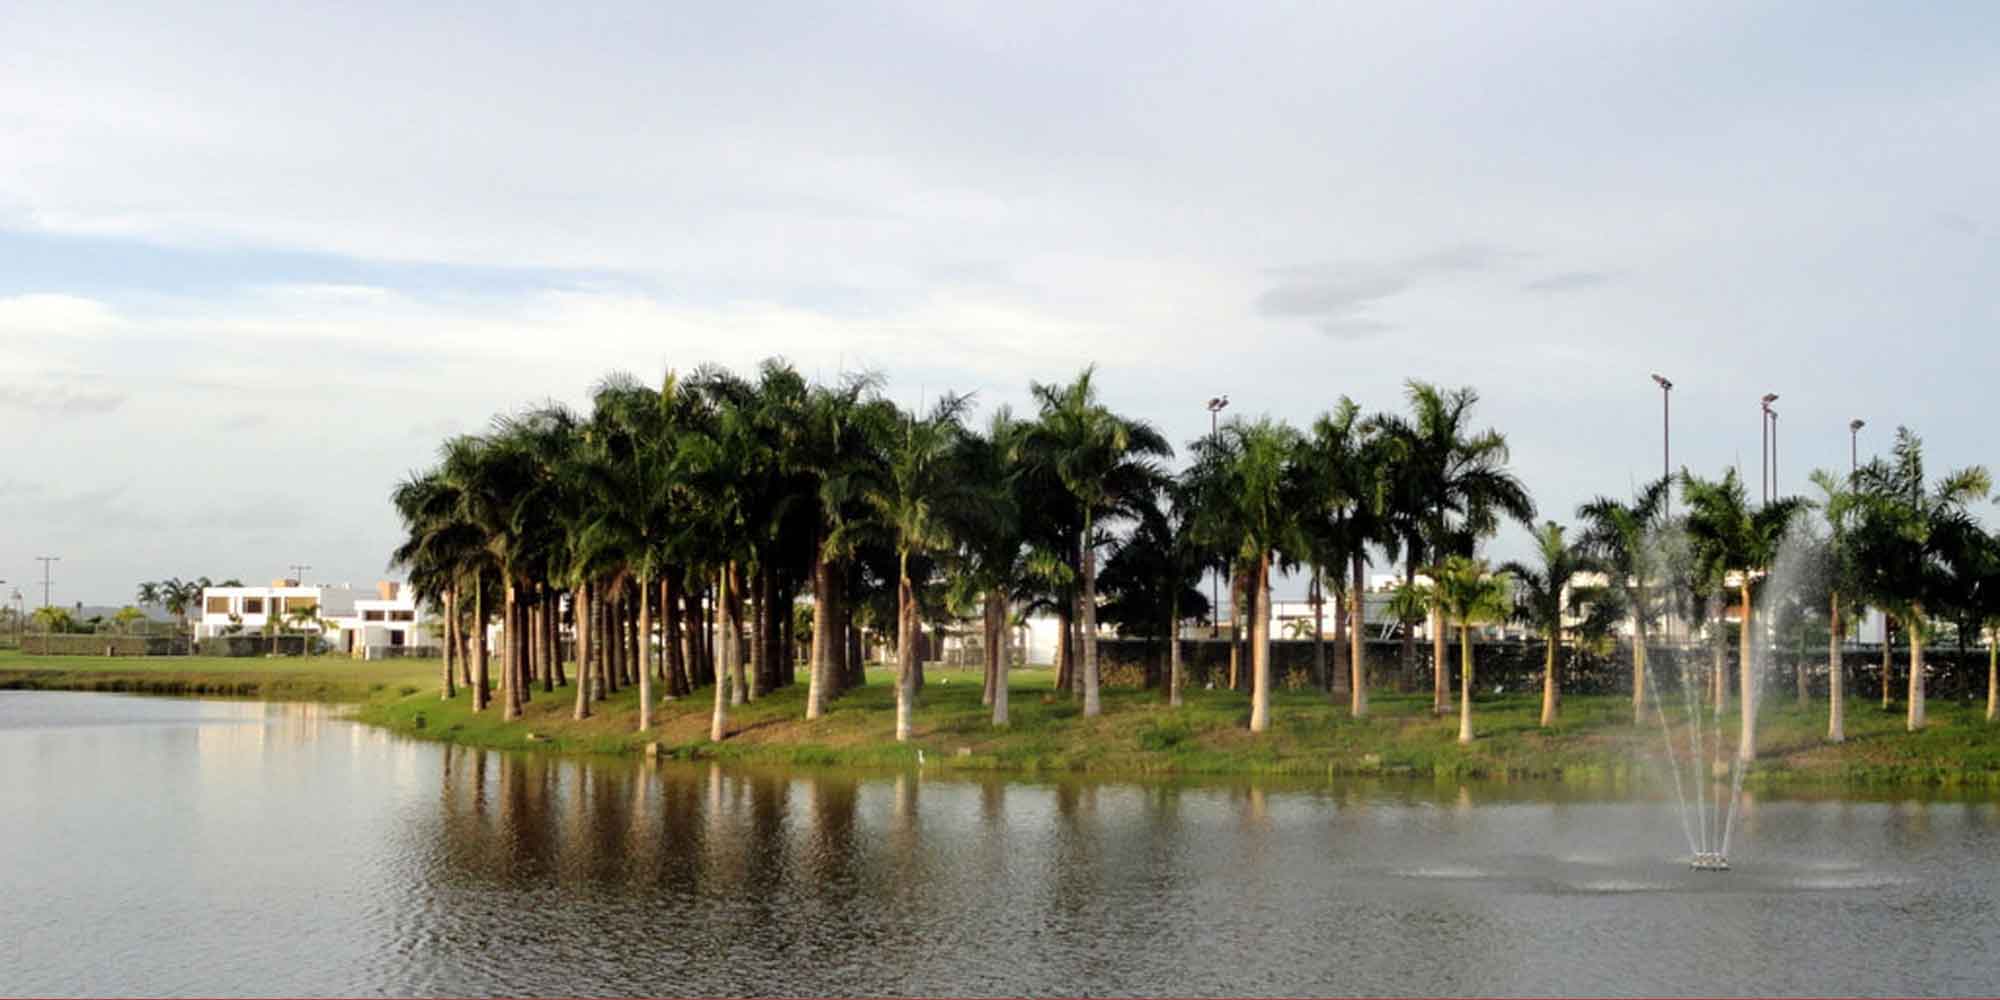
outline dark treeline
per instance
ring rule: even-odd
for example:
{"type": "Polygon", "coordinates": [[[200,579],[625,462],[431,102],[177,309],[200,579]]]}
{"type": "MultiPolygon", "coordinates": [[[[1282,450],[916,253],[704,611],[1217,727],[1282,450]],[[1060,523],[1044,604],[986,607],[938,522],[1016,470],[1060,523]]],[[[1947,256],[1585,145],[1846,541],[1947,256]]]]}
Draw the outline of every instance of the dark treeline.
{"type": "MultiPolygon", "coordinates": [[[[1552,522],[1537,526],[1530,491],[1511,473],[1505,436],[1474,424],[1476,392],[1409,382],[1403,411],[1368,414],[1345,397],[1304,430],[1270,419],[1232,419],[1188,446],[1185,468],[1157,429],[1102,404],[1091,369],[1065,384],[1031,384],[1032,415],[1001,408],[979,427],[969,424],[967,397],[947,395],[918,413],[896,406],[869,375],[817,385],[776,359],[746,377],[709,365],[650,384],[621,373],[602,380],[583,414],[553,403],[496,418],[489,432],[448,439],[436,467],[409,477],[393,495],[408,534],[394,558],[445,616],[443,697],[466,685],[480,710],[496,692],[509,719],[531,698],[567,688],[578,719],[621,686],[638,687],[638,727],[648,729],[655,702],[711,689],[714,740],[729,734],[729,707],[804,682],[807,719],[864,679],[864,658],[880,642],[894,649],[898,740],[907,739],[937,626],[979,619],[993,723],[1007,724],[1007,629],[1024,614],[1051,613],[1058,618],[1057,687],[1100,713],[1099,627],[1138,637],[1174,636],[1183,622],[1216,618],[1196,583],[1212,568],[1228,580],[1232,630],[1226,686],[1249,693],[1251,730],[1270,726],[1272,570],[1303,575],[1314,610],[1312,684],[1360,715],[1368,711],[1361,603],[1369,564],[1395,566],[1402,582],[1391,599],[1404,667],[1416,664],[1413,624],[1429,619],[1435,711],[1460,711],[1462,739],[1472,739],[1470,629],[1502,620],[1525,620],[1544,634],[1544,724],[1557,715],[1567,639],[1601,647],[1629,621],[1634,717],[1646,708],[1648,629],[1672,628],[1717,650],[1705,687],[1719,712],[1727,697],[1726,637],[1736,635],[1740,662],[1817,624],[1837,644],[1862,601],[1887,610],[1912,638],[1911,723],[1921,725],[1921,645],[1935,621],[1990,623],[1996,546],[1965,511],[1988,485],[1976,468],[1927,491],[1917,441],[1904,433],[1894,456],[1839,479],[1820,474],[1825,498],[1750,504],[1733,470],[1713,482],[1685,472],[1624,500],[1600,498],[1580,508],[1576,537],[1552,522]],[[1493,568],[1476,556],[1505,521],[1535,528],[1539,559],[1493,568]],[[1456,687],[1445,654],[1454,627],[1463,653],[1456,687]],[[1745,622],[1756,607],[1777,608],[1777,624],[1745,622]],[[1682,516],[1667,514],[1677,485],[1682,516]]],[[[1178,706],[1185,684],[1180,643],[1172,641],[1163,697],[1178,706]]],[[[1754,750],[1754,712],[1744,713],[1743,752],[1754,750]]],[[[1753,671],[1737,669],[1748,702],[1753,671]]]]}

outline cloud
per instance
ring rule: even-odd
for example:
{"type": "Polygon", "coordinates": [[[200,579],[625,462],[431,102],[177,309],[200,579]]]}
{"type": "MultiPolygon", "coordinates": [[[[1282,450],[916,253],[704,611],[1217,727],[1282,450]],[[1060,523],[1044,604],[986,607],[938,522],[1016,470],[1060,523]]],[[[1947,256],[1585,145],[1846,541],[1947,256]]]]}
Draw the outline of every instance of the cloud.
{"type": "Polygon", "coordinates": [[[1392,324],[1355,315],[1435,279],[1490,270],[1525,255],[1487,244],[1461,244],[1393,260],[1355,263],[1324,269],[1301,269],[1279,272],[1280,281],[1257,297],[1256,308],[1261,315],[1282,318],[1319,318],[1318,328],[1322,333],[1341,338],[1365,337],[1393,328],[1392,324]]]}
{"type": "Polygon", "coordinates": [[[84,335],[103,331],[117,325],[117,316],[110,307],[92,299],[65,294],[31,293],[0,298],[0,335],[14,336],[23,334],[84,335]]]}
{"type": "Polygon", "coordinates": [[[17,408],[54,416],[89,416],[105,414],[116,410],[131,397],[124,392],[88,390],[56,386],[42,386],[0,385],[0,406],[17,408]]]}
{"type": "Polygon", "coordinates": [[[1370,319],[1330,319],[1319,324],[1318,329],[1329,338],[1340,340],[1362,340],[1395,329],[1396,324],[1370,319]]]}
{"type": "Polygon", "coordinates": [[[1574,271],[1554,274],[1525,283],[1521,286],[1523,290],[1533,292],[1560,293],[1585,290],[1603,286],[1611,281],[1612,276],[1606,272],[1586,271],[1574,271]]]}

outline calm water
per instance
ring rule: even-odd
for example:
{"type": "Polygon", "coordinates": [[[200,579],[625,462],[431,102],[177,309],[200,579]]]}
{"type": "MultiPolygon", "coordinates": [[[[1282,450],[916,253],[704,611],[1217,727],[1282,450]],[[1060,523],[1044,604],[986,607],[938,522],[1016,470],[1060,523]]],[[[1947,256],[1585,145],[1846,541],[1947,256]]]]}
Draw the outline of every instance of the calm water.
{"type": "Polygon", "coordinates": [[[1676,857],[1686,846],[1670,804],[1582,799],[1546,789],[1329,784],[1030,783],[553,760],[405,742],[308,707],[0,691],[0,993],[417,994],[680,994],[1989,993],[2000,986],[2000,811],[1992,802],[1751,802],[1742,818],[1732,874],[1693,874],[1676,857]]]}

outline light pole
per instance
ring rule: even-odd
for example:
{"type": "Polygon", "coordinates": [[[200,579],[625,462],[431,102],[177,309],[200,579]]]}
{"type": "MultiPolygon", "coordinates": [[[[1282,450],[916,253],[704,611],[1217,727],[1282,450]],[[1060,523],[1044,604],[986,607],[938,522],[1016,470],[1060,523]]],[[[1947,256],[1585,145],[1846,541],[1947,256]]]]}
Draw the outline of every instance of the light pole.
{"type": "Polygon", "coordinates": [[[1850,491],[1854,488],[1857,482],[1858,472],[1858,432],[1866,426],[1865,420],[1857,418],[1850,421],[1850,491]]]}
{"type": "Polygon", "coordinates": [[[1663,479],[1670,477],[1670,394],[1673,387],[1672,381],[1658,373],[1652,373],[1651,378],[1662,389],[1662,435],[1663,479]]]}
{"type": "Polygon", "coordinates": [[[61,561],[60,557],[48,556],[40,556],[35,558],[43,564],[44,572],[44,602],[43,607],[52,607],[52,575],[51,563],[61,561]]]}
{"type": "MultiPolygon", "coordinates": [[[[1211,628],[1212,638],[1219,638],[1219,580],[1221,573],[1226,571],[1226,561],[1211,582],[1211,628]]],[[[1206,405],[1211,415],[1211,439],[1215,438],[1218,432],[1218,414],[1230,404],[1227,394],[1211,398],[1206,405]]]]}
{"type": "Polygon", "coordinates": [[[1763,502],[1768,503],[1771,496],[1771,437],[1773,418],[1772,404],[1780,397],[1774,393],[1767,393],[1761,399],[1760,426],[1762,441],[1760,476],[1760,486],[1763,502]]]}

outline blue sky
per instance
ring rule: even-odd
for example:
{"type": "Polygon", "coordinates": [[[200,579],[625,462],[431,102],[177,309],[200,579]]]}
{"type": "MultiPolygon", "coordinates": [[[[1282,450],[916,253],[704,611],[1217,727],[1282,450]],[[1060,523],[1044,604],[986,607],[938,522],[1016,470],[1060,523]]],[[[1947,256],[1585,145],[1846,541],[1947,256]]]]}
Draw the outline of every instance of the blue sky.
{"type": "MultiPolygon", "coordinates": [[[[2000,12],[1985,4],[779,4],[441,12],[387,5],[43,5],[12,11],[0,73],[0,249],[0,580],[39,580],[33,555],[60,554],[58,600],[112,603],[144,578],[201,574],[266,579],[303,560],[329,582],[379,578],[398,528],[384,496],[448,434],[543,397],[578,400],[601,373],[786,356],[811,373],[872,365],[906,403],[948,388],[1019,406],[1028,386],[1098,362],[1109,399],[1185,441],[1207,429],[1206,398],[1229,392],[1236,412],[1306,421],[1347,393],[1371,408],[1396,407],[1404,377],[1476,385],[1546,514],[1567,520],[1581,499],[1627,489],[1659,463],[1657,369],[1675,379],[1675,461],[1708,473],[1758,456],[1757,396],[1778,391],[1786,485],[1846,459],[1848,419],[1865,417],[1864,451],[1906,423],[1926,436],[1935,467],[1994,462],[1985,419],[2000,261],[1994,250],[2000,12]]],[[[1495,539],[1495,556],[1520,554],[1521,534],[1495,539]]]]}

